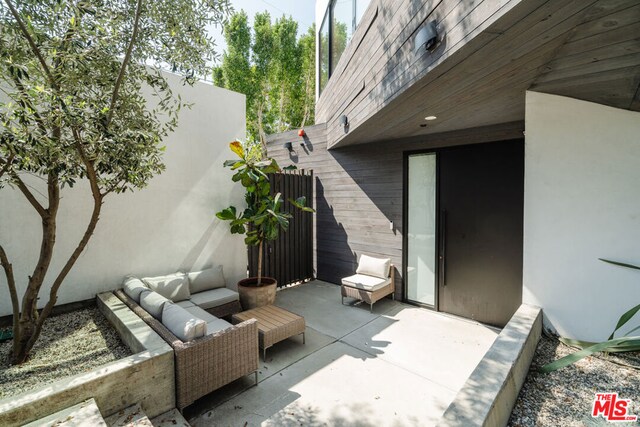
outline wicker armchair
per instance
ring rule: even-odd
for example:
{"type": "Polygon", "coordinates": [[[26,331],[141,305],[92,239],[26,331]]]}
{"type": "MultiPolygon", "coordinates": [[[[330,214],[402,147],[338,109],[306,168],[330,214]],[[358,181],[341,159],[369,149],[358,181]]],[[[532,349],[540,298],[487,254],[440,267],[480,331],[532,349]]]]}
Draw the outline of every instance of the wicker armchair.
{"type": "Polygon", "coordinates": [[[363,255],[357,270],[360,271],[364,259],[369,262],[373,262],[375,267],[378,271],[372,274],[365,267],[365,272],[358,272],[357,274],[342,279],[341,289],[342,303],[344,305],[344,298],[348,297],[360,300],[370,305],[370,311],[373,312],[373,304],[379,300],[389,295],[395,300],[395,282],[394,265],[390,263],[390,259],[380,259],[369,257],[363,255]]]}
{"type": "Polygon", "coordinates": [[[253,373],[257,384],[257,377],[259,353],[258,346],[258,327],[256,319],[251,319],[219,332],[188,342],[183,342],[174,335],[160,322],[154,318],[121,290],[115,290],[115,295],[120,299],[162,337],[174,349],[175,359],[176,405],[181,411],[199,398],[237,379],[253,373]]]}

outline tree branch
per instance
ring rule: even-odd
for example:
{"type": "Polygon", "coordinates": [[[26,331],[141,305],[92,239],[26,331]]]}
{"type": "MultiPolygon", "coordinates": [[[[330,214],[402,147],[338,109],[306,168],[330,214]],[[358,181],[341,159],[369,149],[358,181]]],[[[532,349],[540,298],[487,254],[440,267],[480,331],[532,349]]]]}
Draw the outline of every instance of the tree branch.
{"type": "Polygon", "coordinates": [[[38,338],[45,319],[49,316],[57,301],[57,294],[60,287],[64,280],[87,245],[97,225],[102,205],[102,198],[94,198],[94,206],[90,221],[82,238],[75,249],[54,281],[51,288],[49,296],[49,300],[41,312],[36,325],[36,330],[27,346],[32,346],[38,338]]]}
{"type": "Polygon", "coordinates": [[[26,185],[21,179],[18,174],[11,170],[10,174],[13,181],[14,180],[16,184],[19,189],[42,218],[46,218],[49,214],[45,208],[40,204],[26,185]]]}
{"type": "Polygon", "coordinates": [[[50,69],[38,47],[29,32],[24,22],[13,4],[10,0],[4,0],[6,5],[7,5],[20,28],[21,31],[27,40],[33,52],[36,56],[42,67],[45,74],[47,78],[55,89],[59,91],[59,87],[50,69]]]}
{"type": "MultiPolygon", "coordinates": [[[[9,261],[4,248],[0,244],[0,263],[4,269],[7,280],[12,306],[13,314],[13,320],[14,330],[18,323],[19,315],[20,314],[19,307],[19,303],[16,286],[15,279],[12,268],[12,265],[9,261]]],[[[15,329],[14,331],[14,337],[15,335],[15,329]]]]}
{"type": "Polygon", "coordinates": [[[141,14],[142,0],[138,0],[137,3],[132,34],[131,38],[117,78],[111,100],[105,127],[108,127],[113,117],[115,106],[119,92],[128,64],[130,60],[139,29],[139,25],[141,14]]]}
{"type": "Polygon", "coordinates": [[[12,164],[15,157],[13,153],[12,153],[7,160],[4,161],[4,165],[3,166],[0,170],[0,179],[6,173],[7,173],[12,164]]]}

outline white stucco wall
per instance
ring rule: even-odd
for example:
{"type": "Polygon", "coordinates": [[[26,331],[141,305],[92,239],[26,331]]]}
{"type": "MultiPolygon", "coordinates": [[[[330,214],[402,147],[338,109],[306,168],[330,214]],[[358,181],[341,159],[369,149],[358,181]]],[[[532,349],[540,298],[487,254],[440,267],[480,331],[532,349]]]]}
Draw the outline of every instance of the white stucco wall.
{"type": "MultiPolygon", "coordinates": [[[[526,99],[526,148],[523,301],[543,307],[546,323],[563,336],[589,340],[605,340],[613,329],[620,315],[640,302],[640,272],[602,263],[598,258],[606,258],[640,265],[640,113],[628,111],[558,96],[528,92],[526,99]]],[[[638,315],[631,323],[638,326],[640,319],[638,315]]]]}
{"type": "MultiPolygon", "coordinates": [[[[228,149],[228,142],[245,136],[245,96],[204,83],[198,83],[193,87],[182,84],[177,76],[167,75],[175,94],[194,104],[192,109],[182,109],[178,129],[165,140],[167,148],[164,157],[166,171],[152,180],[147,188],[133,193],[107,196],[95,235],[61,288],[58,304],[88,299],[100,292],[118,287],[126,274],[155,275],[195,269],[212,264],[222,264],[229,283],[233,284],[246,274],[246,251],[242,238],[229,233],[227,224],[214,217],[216,211],[231,204],[242,207],[243,193],[231,184],[231,171],[221,166],[232,154],[228,149]]],[[[18,191],[3,188],[0,192],[0,239],[12,262],[21,293],[37,259],[41,235],[39,218],[33,209],[18,191]]],[[[63,189],[54,259],[46,282],[49,285],[81,237],[90,216],[92,199],[86,183],[73,189],[63,189]]],[[[0,274],[0,315],[10,315],[11,307],[4,274],[0,274]]],[[[48,287],[41,294],[40,306],[44,305],[48,297],[48,287]]]]}

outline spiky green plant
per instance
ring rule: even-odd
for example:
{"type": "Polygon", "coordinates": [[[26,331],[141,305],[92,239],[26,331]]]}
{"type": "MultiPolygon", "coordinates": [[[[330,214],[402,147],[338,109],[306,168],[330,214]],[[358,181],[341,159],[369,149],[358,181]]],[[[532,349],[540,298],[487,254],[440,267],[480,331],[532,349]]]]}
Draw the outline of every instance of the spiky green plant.
{"type": "MultiPolygon", "coordinates": [[[[580,348],[580,350],[542,367],[540,371],[545,373],[549,373],[572,364],[586,357],[599,352],[612,353],[640,351],[640,336],[632,334],[640,329],[640,325],[633,328],[623,336],[616,338],[616,333],[632,319],[640,310],[640,304],[629,310],[622,315],[618,321],[615,328],[607,340],[599,343],[570,339],[561,337],[560,341],[568,345],[580,348]]],[[[599,260],[618,266],[638,270],[640,270],[640,266],[604,259],[599,260]]]]}

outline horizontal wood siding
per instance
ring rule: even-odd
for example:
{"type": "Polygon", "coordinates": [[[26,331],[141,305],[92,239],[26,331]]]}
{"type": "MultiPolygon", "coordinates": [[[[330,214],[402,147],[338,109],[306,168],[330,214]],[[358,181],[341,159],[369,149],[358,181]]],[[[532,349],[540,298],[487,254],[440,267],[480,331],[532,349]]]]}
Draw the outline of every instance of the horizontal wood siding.
{"type": "Polygon", "coordinates": [[[317,103],[316,120],[326,122],[329,147],[334,147],[421,135],[441,133],[459,129],[524,120],[525,91],[531,89],[598,102],[620,108],[640,109],[638,102],[640,79],[640,41],[639,37],[640,5],[635,0],[374,0],[317,103]],[[416,30],[435,19],[443,39],[433,52],[420,55],[413,53],[416,30]],[[421,128],[426,115],[435,115],[439,119],[421,128]],[[346,130],[341,121],[343,114],[348,118],[349,126],[346,130]]]}
{"type": "Polygon", "coordinates": [[[403,152],[422,149],[521,138],[524,124],[517,122],[483,128],[471,129],[444,134],[374,143],[331,150],[327,150],[326,128],[322,125],[306,129],[308,137],[304,141],[293,132],[270,136],[268,145],[269,155],[275,158],[281,166],[294,165],[306,170],[313,170],[315,178],[316,235],[314,249],[314,262],[317,278],[339,284],[342,278],[354,273],[359,255],[365,253],[373,256],[390,257],[396,266],[396,295],[403,295],[402,269],[403,217],[403,152]],[[290,154],[284,147],[285,142],[293,142],[294,152],[290,154]],[[393,220],[393,231],[389,228],[393,220]]]}

